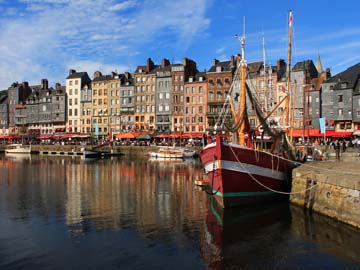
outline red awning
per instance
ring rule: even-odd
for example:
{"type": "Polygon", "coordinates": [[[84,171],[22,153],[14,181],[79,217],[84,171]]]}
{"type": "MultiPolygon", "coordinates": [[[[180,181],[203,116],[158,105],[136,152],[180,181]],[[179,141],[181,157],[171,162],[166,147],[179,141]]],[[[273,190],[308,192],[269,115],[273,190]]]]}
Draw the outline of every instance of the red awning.
{"type": "Polygon", "coordinates": [[[142,134],[138,132],[126,132],[124,133],[120,133],[116,135],[116,138],[121,139],[133,139],[142,134]]]}
{"type": "Polygon", "coordinates": [[[20,139],[21,137],[22,136],[14,135],[0,135],[0,139],[20,139]]]}
{"type": "Polygon", "coordinates": [[[185,138],[201,138],[203,137],[203,133],[201,132],[192,132],[188,133],[183,133],[182,137],[185,138]]]}
{"type": "Polygon", "coordinates": [[[325,135],[323,134],[321,134],[319,129],[304,129],[306,130],[300,129],[293,129],[292,133],[293,137],[303,137],[301,136],[308,137],[320,137],[325,135]]]}
{"type": "Polygon", "coordinates": [[[345,137],[343,138],[347,137],[351,137],[352,136],[352,132],[348,132],[342,131],[344,132],[338,131],[334,131],[326,130],[326,136],[329,137],[335,137],[340,138],[345,137]]]}

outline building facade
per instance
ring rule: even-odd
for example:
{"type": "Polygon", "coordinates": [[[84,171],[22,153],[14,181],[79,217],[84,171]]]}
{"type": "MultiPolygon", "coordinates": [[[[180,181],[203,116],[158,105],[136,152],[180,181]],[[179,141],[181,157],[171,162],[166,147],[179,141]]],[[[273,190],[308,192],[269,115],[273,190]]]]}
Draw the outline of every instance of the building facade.
{"type": "Polygon", "coordinates": [[[72,133],[77,133],[82,132],[82,120],[83,114],[82,116],[81,97],[81,89],[86,85],[90,86],[91,80],[86,72],[76,72],[76,70],[70,69],[68,77],[66,79],[66,91],[68,99],[67,100],[68,116],[67,120],[66,131],[72,133]]]}

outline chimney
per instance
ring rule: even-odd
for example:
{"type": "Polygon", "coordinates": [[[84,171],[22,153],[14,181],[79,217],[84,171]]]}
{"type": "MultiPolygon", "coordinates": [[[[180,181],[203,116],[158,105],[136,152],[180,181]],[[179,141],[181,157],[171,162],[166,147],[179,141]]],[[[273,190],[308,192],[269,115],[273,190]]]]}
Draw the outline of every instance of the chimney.
{"type": "Polygon", "coordinates": [[[279,59],[277,62],[277,70],[279,71],[283,68],[285,67],[285,63],[284,59],[279,59]]]}
{"type": "Polygon", "coordinates": [[[148,58],[147,61],[147,67],[146,65],[147,70],[145,71],[149,72],[154,68],[154,64],[152,60],[150,59],[152,58],[148,58]]]}
{"type": "Polygon", "coordinates": [[[28,88],[29,84],[28,86],[28,82],[24,81],[22,84],[22,85],[24,89],[28,88]]]}
{"type": "Polygon", "coordinates": [[[58,81],[55,85],[55,89],[58,90],[61,88],[61,85],[58,81]]]}
{"type": "Polygon", "coordinates": [[[48,80],[46,79],[42,79],[41,82],[41,89],[44,90],[48,89],[48,80]]]}
{"type": "Polygon", "coordinates": [[[232,55],[230,58],[230,66],[233,66],[231,67],[235,66],[235,57],[232,55]]]}
{"type": "Polygon", "coordinates": [[[75,72],[76,74],[76,70],[72,69],[69,69],[69,76],[74,74],[75,72]]]}
{"type": "Polygon", "coordinates": [[[170,64],[169,60],[164,58],[162,60],[161,67],[164,68],[170,64]]]}
{"type": "Polygon", "coordinates": [[[118,74],[117,73],[112,71],[111,73],[111,77],[114,78],[116,78],[114,77],[118,74]]]}
{"type": "Polygon", "coordinates": [[[213,66],[216,66],[219,62],[219,60],[217,59],[213,59],[213,66]]]}

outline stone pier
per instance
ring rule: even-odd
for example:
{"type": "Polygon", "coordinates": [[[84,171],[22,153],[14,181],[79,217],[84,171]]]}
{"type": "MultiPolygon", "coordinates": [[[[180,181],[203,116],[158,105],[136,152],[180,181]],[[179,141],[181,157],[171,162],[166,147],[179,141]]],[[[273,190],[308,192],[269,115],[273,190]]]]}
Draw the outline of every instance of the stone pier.
{"type": "Polygon", "coordinates": [[[304,164],[293,170],[292,179],[292,193],[290,197],[290,202],[294,204],[305,208],[310,211],[314,211],[354,226],[360,228],[360,162],[356,161],[351,162],[339,161],[322,161],[318,162],[309,162],[304,164]],[[300,192],[305,190],[305,192],[300,192]]]}

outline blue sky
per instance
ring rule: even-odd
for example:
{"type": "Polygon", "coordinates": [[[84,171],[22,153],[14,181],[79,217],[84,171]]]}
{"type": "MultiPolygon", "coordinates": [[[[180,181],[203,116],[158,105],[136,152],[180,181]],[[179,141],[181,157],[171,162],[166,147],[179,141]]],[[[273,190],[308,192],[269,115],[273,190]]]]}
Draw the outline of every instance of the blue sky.
{"type": "Polygon", "coordinates": [[[275,64],[278,58],[287,59],[288,11],[292,8],[294,15],[292,63],[309,59],[315,62],[319,52],[324,68],[330,67],[333,76],[360,61],[360,29],[359,12],[360,2],[356,0],[333,1],[327,0],[310,1],[306,0],[292,1],[278,0],[274,1],[226,0],[185,0],[177,1],[151,0],[147,1],[131,0],[0,0],[0,78],[0,89],[7,89],[13,81],[28,81],[32,84],[40,84],[41,78],[47,78],[52,87],[57,81],[63,84],[70,68],[80,71],[87,71],[92,79],[95,69],[107,74],[113,71],[122,72],[135,70],[136,66],[145,64],[148,57],[152,58],[156,63],[160,63],[162,58],[166,58],[175,63],[181,62],[184,56],[196,61],[199,70],[209,69],[213,59],[228,60],[230,56],[240,52],[240,42],[234,38],[234,34],[242,34],[243,17],[246,17],[246,57],[249,62],[262,60],[262,35],[266,39],[267,64],[275,64]]]}

